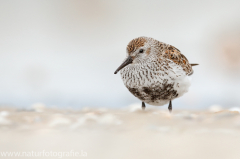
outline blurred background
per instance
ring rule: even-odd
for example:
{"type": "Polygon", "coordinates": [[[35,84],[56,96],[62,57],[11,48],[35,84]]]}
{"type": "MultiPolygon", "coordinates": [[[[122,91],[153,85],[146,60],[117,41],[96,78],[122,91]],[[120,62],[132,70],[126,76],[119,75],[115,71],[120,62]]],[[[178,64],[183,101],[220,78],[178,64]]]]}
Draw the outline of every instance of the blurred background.
{"type": "Polygon", "coordinates": [[[1,152],[68,152],[72,150],[79,152],[83,151],[87,152],[89,158],[100,159],[145,158],[192,159],[214,158],[221,159],[239,159],[240,133],[240,76],[240,0],[203,0],[199,1],[183,0],[101,0],[0,0],[0,158],[10,158],[1,152]],[[148,36],[177,47],[188,59],[192,63],[200,63],[194,69],[190,90],[184,96],[173,101],[173,113],[169,113],[166,106],[158,108],[147,105],[146,111],[141,110],[141,102],[130,93],[124,85],[119,74],[114,75],[114,71],[122,62],[126,55],[126,45],[133,39],[140,36],[148,36]]]}
{"type": "Polygon", "coordinates": [[[130,94],[123,84],[120,74],[114,75],[114,71],[122,62],[126,54],[126,47],[129,41],[140,36],[148,36],[177,47],[188,59],[192,63],[199,63],[200,65],[194,68],[193,80],[189,92],[179,99],[174,100],[174,109],[204,109],[216,104],[226,108],[240,105],[239,92],[240,88],[240,0],[204,0],[200,1],[180,0],[156,1],[151,0],[145,1],[132,0],[128,1],[107,0],[103,1],[95,0],[37,0],[33,1],[27,0],[0,0],[0,102],[1,106],[13,106],[26,109],[35,103],[43,103],[49,107],[71,108],[94,107],[120,108],[140,101],[130,94]]]}

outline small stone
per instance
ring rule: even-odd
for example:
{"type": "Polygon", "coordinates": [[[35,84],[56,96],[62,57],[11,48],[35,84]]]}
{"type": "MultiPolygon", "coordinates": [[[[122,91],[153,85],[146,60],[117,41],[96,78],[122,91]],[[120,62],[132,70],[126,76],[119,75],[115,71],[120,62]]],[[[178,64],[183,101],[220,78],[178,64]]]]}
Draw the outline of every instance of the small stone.
{"type": "Polygon", "coordinates": [[[129,105],[129,111],[132,112],[137,112],[142,110],[142,106],[139,104],[133,104],[129,105]]]}
{"type": "Polygon", "coordinates": [[[60,115],[55,115],[55,117],[50,121],[48,125],[51,127],[59,126],[66,125],[70,124],[71,122],[71,120],[67,118],[63,117],[60,115]]]}
{"type": "Polygon", "coordinates": [[[32,105],[32,108],[37,112],[43,112],[44,111],[46,106],[42,103],[36,103],[32,105]]]}
{"type": "Polygon", "coordinates": [[[1,111],[0,114],[0,116],[5,117],[9,116],[9,112],[7,111],[1,111]]]}
{"type": "Polygon", "coordinates": [[[209,111],[215,113],[215,112],[219,112],[223,110],[221,106],[219,105],[212,105],[211,107],[210,105],[209,111]]]}
{"type": "Polygon", "coordinates": [[[233,107],[229,109],[229,111],[236,112],[240,113],[240,108],[238,107],[233,107]]]}
{"type": "Polygon", "coordinates": [[[121,121],[117,119],[117,117],[111,114],[106,114],[100,117],[98,122],[101,124],[112,124],[119,125],[123,123],[121,121]]]}
{"type": "Polygon", "coordinates": [[[10,120],[6,119],[7,116],[9,116],[9,112],[7,111],[1,111],[0,114],[0,125],[8,125],[12,123],[10,120]]]}

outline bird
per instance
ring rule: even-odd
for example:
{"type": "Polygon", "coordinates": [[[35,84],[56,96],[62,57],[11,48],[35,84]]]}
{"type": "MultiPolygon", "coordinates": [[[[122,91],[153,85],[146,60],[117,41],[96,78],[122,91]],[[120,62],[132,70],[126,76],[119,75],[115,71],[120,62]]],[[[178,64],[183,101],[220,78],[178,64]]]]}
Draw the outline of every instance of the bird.
{"type": "Polygon", "coordinates": [[[179,49],[169,44],[164,43],[150,37],[143,36],[134,39],[129,42],[126,49],[127,55],[123,62],[117,69],[113,74],[117,74],[120,70],[121,77],[124,84],[131,93],[140,100],[142,101],[142,109],[145,110],[145,103],[155,106],[162,106],[168,104],[168,109],[171,114],[172,110],[172,102],[173,100],[182,96],[187,92],[190,86],[191,82],[191,76],[194,72],[192,67],[199,64],[190,64],[185,56],[181,53],[179,49]]]}

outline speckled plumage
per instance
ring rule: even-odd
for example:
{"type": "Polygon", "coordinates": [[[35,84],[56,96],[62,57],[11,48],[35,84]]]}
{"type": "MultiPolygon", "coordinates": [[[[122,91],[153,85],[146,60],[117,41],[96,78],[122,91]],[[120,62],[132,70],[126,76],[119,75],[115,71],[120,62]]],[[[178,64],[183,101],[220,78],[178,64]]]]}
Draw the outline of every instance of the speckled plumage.
{"type": "Polygon", "coordinates": [[[172,46],[148,37],[141,37],[134,39],[128,44],[127,49],[127,60],[131,59],[129,63],[121,68],[121,76],[125,86],[126,86],[131,93],[142,101],[151,105],[161,106],[176,98],[181,96],[188,91],[190,84],[190,77],[193,73],[192,67],[185,56],[176,48],[172,46]]]}

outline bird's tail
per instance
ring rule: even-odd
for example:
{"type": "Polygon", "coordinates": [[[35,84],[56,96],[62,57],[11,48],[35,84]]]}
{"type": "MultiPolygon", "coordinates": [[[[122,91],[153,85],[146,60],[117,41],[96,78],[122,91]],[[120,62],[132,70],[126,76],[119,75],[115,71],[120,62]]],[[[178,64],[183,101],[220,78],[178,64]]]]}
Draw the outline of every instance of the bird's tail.
{"type": "Polygon", "coordinates": [[[198,64],[189,64],[192,66],[196,66],[200,64],[198,64]]]}

